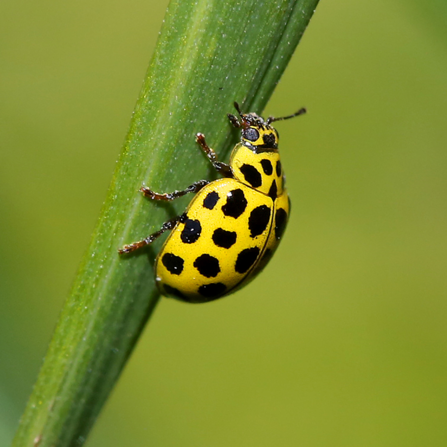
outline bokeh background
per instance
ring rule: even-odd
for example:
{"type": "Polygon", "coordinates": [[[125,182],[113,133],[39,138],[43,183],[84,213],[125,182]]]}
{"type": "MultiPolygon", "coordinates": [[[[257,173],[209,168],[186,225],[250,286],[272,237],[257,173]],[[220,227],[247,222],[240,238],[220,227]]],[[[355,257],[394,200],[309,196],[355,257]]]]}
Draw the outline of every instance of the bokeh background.
{"type": "MultiPolygon", "coordinates": [[[[91,434],[86,446],[226,447],[231,446],[382,447],[447,446],[447,5],[441,0],[322,1],[265,113],[283,116],[305,105],[309,115],[278,124],[281,135],[281,150],[294,209],[285,240],[266,271],[247,288],[224,300],[196,307],[163,298],[91,434]]],[[[3,5],[0,20],[0,203],[0,446],[8,446],[32,387],[61,308],[95,224],[163,18],[167,1],[55,2],[18,2],[3,5]]]]}

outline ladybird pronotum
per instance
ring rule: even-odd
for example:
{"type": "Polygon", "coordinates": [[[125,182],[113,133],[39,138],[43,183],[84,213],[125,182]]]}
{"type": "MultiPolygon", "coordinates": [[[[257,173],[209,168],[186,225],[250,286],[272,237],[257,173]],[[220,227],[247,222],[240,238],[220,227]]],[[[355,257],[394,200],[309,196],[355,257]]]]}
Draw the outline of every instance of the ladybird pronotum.
{"type": "Polygon", "coordinates": [[[278,132],[271,126],[272,122],[291,118],[305,113],[304,107],[291,115],[279,118],[270,117],[265,120],[254,113],[242,114],[238,104],[234,103],[239,116],[228,114],[229,121],[237,128],[241,128],[241,141],[233,148],[229,165],[218,161],[216,153],[207,144],[203,134],[197,133],[196,140],[214,167],[224,178],[213,181],[201,180],[181,191],[159,194],[143,186],[140,190],[149,199],[169,201],[191,192],[195,194],[185,212],[181,215],[164,223],[159,231],[140,241],[125,246],[119,250],[120,254],[132,252],[151,243],[167,230],[172,230],[155,260],[155,280],[161,293],[190,303],[208,302],[232,293],[252,280],[265,266],[278,246],[286,226],[290,210],[290,201],[284,186],[284,175],[278,150],[278,132]]]}

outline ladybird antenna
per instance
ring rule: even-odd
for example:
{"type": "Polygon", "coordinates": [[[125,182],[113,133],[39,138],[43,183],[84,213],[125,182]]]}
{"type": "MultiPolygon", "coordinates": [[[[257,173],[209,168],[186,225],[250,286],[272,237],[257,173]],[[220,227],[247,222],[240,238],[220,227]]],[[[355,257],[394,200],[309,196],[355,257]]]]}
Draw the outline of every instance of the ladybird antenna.
{"type": "Polygon", "coordinates": [[[238,102],[235,101],[234,104],[234,106],[240,116],[242,117],[242,115],[240,107],[238,103],[238,102]]]}
{"type": "Polygon", "coordinates": [[[231,114],[227,114],[228,117],[231,123],[234,127],[239,128],[242,126],[245,121],[243,116],[241,112],[239,104],[235,101],[234,104],[235,109],[236,109],[241,119],[241,122],[239,122],[239,120],[235,115],[231,114]]]}
{"type": "Polygon", "coordinates": [[[276,118],[271,116],[267,118],[266,122],[269,124],[275,121],[277,121],[286,120],[300,115],[305,114],[307,110],[303,107],[293,114],[287,116],[281,117],[276,118]]]}

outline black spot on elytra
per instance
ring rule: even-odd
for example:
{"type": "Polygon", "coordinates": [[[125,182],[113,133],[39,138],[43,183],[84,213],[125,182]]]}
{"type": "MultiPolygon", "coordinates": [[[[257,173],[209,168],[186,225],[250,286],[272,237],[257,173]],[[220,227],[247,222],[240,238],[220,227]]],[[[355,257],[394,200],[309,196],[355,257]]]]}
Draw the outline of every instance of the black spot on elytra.
{"type": "Polygon", "coordinates": [[[207,254],[203,254],[197,258],[194,262],[194,267],[198,270],[200,274],[208,278],[216,277],[220,271],[219,260],[214,257],[207,254]]]}
{"type": "Polygon", "coordinates": [[[162,258],[162,262],[163,264],[170,273],[175,275],[179,275],[182,273],[184,265],[184,261],[182,258],[171,253],[165,253],[162,258]]]}
{"type": "Polygon", "coordinates": [[[274,148],[276,145],[276,138],[273,134],[269,133],[270,134],[264,134],[263,137],[263,142],[265,147],[270,148],[274,148]]]}
{"type": "Polygon", "coordinates": [[[273,167],[271,162],[267,159],[264,159],[260,161],[264,172],[267,175],[271,175],[273,172],[273,167]]]}
{"type": "Polygon", "coordinates": [[[208,193],[203,202],[203,206],[208,209],[212,210],[216,204],[219,199],[219,196],[217,192],[213,191],[209,193],[208,193]]]}
{"type": "Polygon", "coordinates": [[[181,238],[182,242],[189,244],[196,242],[199,239],[202,229],[201,225],[199,220],[186,219],[184,228],[181,234],[181,238]]]}
{"type": "Polygon", "coordinates": [[[281,208],[276,211],[275,226],[275,236],[277,240],[280,240],[284,232],[286,226],[287,220],[287,214],[285,210],[281,208]]]}
{"type": "Polygon", "coordinates": [[[164,292],[166,295],[175,297],[185,301],[189,301],[189,299],[182,294],[179,290],[175,288],[165,284],[163,287],[164,288],[164,292]]]}
{"type": "Polygon", "coordinates": [[[221,228],[219,228],[214,231],[212,238],[213,241],[216,246],[228,249],[229,248],[236,242],[237,236],[236,232],[228,231],[225,230],[221,228]]]}
{"type": "Polygon", "coordinates": [[[243,192],[241,189],[231,190],[227,195],[227,200],[226,204],[222,206],[222,210],[225,215],[230,217],[237,218],[245,211],[247,205],[247,201],[243,192]]]}
{"type": "Polygon", "coordinates": [[[273,199],[271,200],[276,200],[277,196],[277,189],[276,180],[273,180],[272,184],[269,191],[268,196],[273,199]]]}
{"type": "Polygon", "coordinates": [[[252,247],[254,248],[245,249],[239,253],[236,261],[235,268],[236,272],[243,274],[247,272],[253,265],[256,261],[261,250],[257,247],[252,247]]]}
{"type": "Polygon", "coordinates": [[[263,233],[268,225],[270,218],[271,211],[269,207],[265,205],[262,205],[252,210],[248,221],[250,232],[251,237],[253,238],[263,233]]]}
{"type": "Polygon", "coordinates": [[[278,160],[276,166],[276,173],[278,177],[280,177],[282,173],[282,167],[281,162],[282,161],[278,160]]]}
{"type": "Polygon", "coordinates": [[[262,185],[262,177],[259,171],[253,166],[249,164],[244,164],[240,169],[240,170],[244,176],[245,180],[253,187],[256,188],[262,185]]]}
{"type": "Polygon", "coordinates": [[[227,288],[224,283],[210,283],[212,284],[208,284],[200,286],[198,290],[199,294],[206,298],[217,298],[223,294],[224,294],[227,288]]]}

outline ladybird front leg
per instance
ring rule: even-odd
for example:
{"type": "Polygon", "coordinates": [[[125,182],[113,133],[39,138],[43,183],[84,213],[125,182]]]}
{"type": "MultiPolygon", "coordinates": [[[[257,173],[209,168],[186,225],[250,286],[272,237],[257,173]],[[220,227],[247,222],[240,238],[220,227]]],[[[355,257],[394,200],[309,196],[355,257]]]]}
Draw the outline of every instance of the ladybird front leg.
{"type": "Polygon", "coordinates": [[[120,249],[118,250],[119,254],[125,254],[130,253],[134,251],[150,244],[153,242],[166,231],[172,230],[175,226],[180,220],[182,216],[178,216],[174,218],[165,222],[162,226],[160,230],[152,234],[146,238],[140,241],[125,245],[120,249]]]}
{"type": "Polygon", "coordinates": [[[206,144],[205,136],[201,133],[197,133],[196,138],[197,142],[205,153],[215,169],[225,177],[230,178],[234,178],[231,168],[228,164],[218,161],[217,155],[215,151],[206,144]]]}
{"type": "Polygon", "coordinates": [[[166,201],[170,201],[174,200],[179,197],[183,196],[189,193],[196,193],[206,185],[210,182],[207,180],[201,180],[194,183],[183,190],[176,190],[171,193],[157,193],[148,188],[144,186],[140,187],[140,191],[146,197],[153,200],[166,201]]]}

